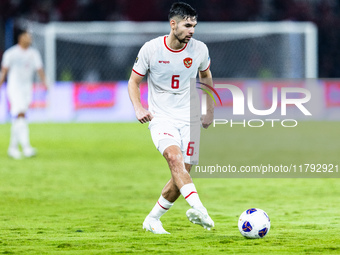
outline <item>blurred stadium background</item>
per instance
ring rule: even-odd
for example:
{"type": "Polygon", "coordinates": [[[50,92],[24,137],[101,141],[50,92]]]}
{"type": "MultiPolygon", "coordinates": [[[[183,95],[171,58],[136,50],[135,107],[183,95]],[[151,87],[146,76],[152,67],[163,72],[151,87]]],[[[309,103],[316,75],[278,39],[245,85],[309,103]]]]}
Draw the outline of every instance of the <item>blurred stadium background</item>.
{"type": "MultiPolygon", "coordinates": [[[[258,21],[310,21],[316,24],[318,28],[318,33],[319,77],[328,78],[340,77],[339,63],[340,59],[340,50],[338,46],[340,43],[340,1],[336,0],[246,0],[242,1],[232,0],[227,1],[219,0],[210,1],[198,0],[199,1],[190,0],[186,1],[196,7],[199,14],[199,21],[217,21],[236,22],[245,21],[249,22],[258,21]]],[[[9,19],[24,18],[42,23],[58,21],[166,21],[166,19],[169,7],[173,1],[169,0],[160,1],[154,0],[147,0],[143,1],[133,0],[126,1],[122,0],[41,0],[37,1],[29,0],[2,0],[0,3],[0,11],[1,23],[0,30],[0,55],[5,49],[5,24],[9,19]]]]}
{"type": "MultiPolygon", "coordinates": [[[[126,82],[130,74],[133,62],[141,46],[148,40],[168,33],[167,14],[172,1],[147,0],[142,2],[133,0],[126,1],[90,0],[44,0],[40,1],[22,0],[2,0],[0,4],[0,57],[6,49],[16,43],[16,29],[27,28],[32,32],[34,39],[33,44],[42,54],[47,75],[53,86],[49,93],[36,86],[34,90],[34,98],[29,116],[30,121],[77,121],[81,122],[104,121],[134,121],[134,114],[126,93],[126,82]]],[[[199,16],[199,25],[194,36],[208,44],[212,61],[211,69],[214,77],[225,78],[251,78],[255,79],[272,78],[339,78],[340,42],[340,0],[311,0],[307,1],[295,0],[265,0],[229,1],[216,0],[212,1],[186,1],[197,9],[199,16]]],[[[317,105],[323,108],[323,115],[332,116],[325,119],[333,119],[333,113],[340,105],[340,82],[322,82],[317,105]]],[[[6,122],[10,120],[8,103],[6,102],[5,93],[1,93],[0,108],[0,122],[6,122]]],[[[142,103],[147,105],[147,86],[142,84],[142,103]]]]}
{"type": "MultiPolygon", "coordinates": [[[[0,4],[0,58],[4,50],[15,44],[16,30],[20,28],[27,28],[33,33],[34,45],[42,54],[47,75],[53,86],[49,93],[36,86],[34,90],[34,99],[28,116],[31,121],[83,122],[102,121],[135,121],[133,110],[129,102],[126,87],[134,60],[141,46],[148,40],[168,33],[167,14],[172,1],[147,0],[142,2],[133,0],[126,1],[90,0],[43,0],[39,1],[21,0],[2,0],[0,4]]],[[[211,69],[214,77],[225,78],[249,78],[255,79],[282,78],[339,78],[340,40],[340,1],[334,0],[287,0],[267,0],[227,1],[216,0],[212,1],[186,1],[197,9],[199,16],[199,25],[194,36],[208,44],[212,61],[211,69]]],[[[315,89],[320,91],[316,105],[321,105],[322,110],[315,119],[320,119],[320,114],[328,119],[339,119],[334,112],[340,107],[340,82],[322,82],[315,89]]],[[[4,93],[0,95],[0,123],[10,121],[9,108],[4,93]]],[[[143,105],[147,105],[147,87],[144,82],[141,92],[143,105]]]]}

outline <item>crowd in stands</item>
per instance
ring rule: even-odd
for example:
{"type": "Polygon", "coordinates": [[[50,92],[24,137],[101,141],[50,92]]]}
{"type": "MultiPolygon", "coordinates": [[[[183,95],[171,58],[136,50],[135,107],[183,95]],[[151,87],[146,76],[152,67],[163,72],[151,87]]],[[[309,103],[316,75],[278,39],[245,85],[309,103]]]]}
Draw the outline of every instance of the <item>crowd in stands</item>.
{"type": "MultiPolygon", "coordinates": [[[[318,26],[318,41],[319,77],[340,77],[340,0],[183,0],[198,10],[198,21],[226,21],[230,22],[245,21],[280,21],[284,20],[297,21],[312,21],[318,26]]],[[[2,25],[9,18],[14,18],[23,17],[32,20],[44,23],[52,21],[120,21],[124,20],[131,21],[165,21],[170,7],[174,0],[0,0],[0,14],[2,25]]],[[[0,54],[4,47],[0,44],[0,54]]]]}

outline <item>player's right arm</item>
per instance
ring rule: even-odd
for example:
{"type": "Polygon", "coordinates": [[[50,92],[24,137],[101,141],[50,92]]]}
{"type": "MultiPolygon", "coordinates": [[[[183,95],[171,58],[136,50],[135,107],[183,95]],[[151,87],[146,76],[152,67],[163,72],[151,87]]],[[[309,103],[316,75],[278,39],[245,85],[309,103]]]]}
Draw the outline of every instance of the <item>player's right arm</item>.
{"type": "Polygon", "coordinates": [[[10,68],[3,67],[1,68],[0,81],[0,89],[1,87],[4,82],[9,69],[10,68]]]}
{"type": "Polygon", "coordinates": [[[141,76],[132,71],[128,84],[128,92],[135,111],[136,116],[138,120],[139,121],[143,124],[148,122],[152,120],[153,117],[151,113],[142,106],[140,98],[140,89],[139,87],[141,82],[143,78],[143,76],[141,76]]]}
{"type": "Polygon", "coordinates": [[[151,113],[146,109],[142,106],[140,98],[140,90],[139,86],[143,78],[150,68],[149,64],[152,47],[149,41],[143,45],[138,54],[134,64],[128,84],[128,90],[130,98],[134,108],[137,119],[143,124],[151,121],[153,117],[151,113]]]}
{"type": "Polygon", "coordinates": [[[4,51],[6,52],[3,55],[3,57],[1,65],[0,82],[0,87],[1,87],[5,80],[7,74],[9,70],[10,62],[10,55],[8,51],[4,51]]]}

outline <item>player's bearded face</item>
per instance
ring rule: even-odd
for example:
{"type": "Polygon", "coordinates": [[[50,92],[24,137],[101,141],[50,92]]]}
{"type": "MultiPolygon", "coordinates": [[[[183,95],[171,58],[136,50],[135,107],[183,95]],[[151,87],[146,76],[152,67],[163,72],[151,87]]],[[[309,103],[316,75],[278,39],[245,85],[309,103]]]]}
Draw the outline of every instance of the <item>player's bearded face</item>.
{"type": "Polygon", "coordinates": [[[197,22],[195,18],[186,18],[188,19],[179,20],[181,21],[177,22],[176,27],[174,31],[174,35],[179,42],[182,43],[188,43],[192,36],[193,36],[196,24],[197,24],[197,22]]]}

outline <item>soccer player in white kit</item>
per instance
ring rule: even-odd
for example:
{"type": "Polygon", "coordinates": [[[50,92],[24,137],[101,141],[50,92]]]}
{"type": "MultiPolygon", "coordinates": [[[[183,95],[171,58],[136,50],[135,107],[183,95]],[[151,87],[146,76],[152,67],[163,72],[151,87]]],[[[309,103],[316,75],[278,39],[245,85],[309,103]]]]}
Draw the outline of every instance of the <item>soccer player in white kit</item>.
{"type": "Polygon", "coordinates": [[[36,150],[31,146],[29,136],[29,128],[26,119],[26,113],[31,102],[32,98],[32,87],[35,71],[38,72],[42,85],[46,87],[46,81],[40,54],[37,50],[30,47],[32,40],[31,35],[26,31],[20,31],[18,38],[18,43],[7,50],[4,53],[1,66],[0,87],[1,87],[8,73],[7,92],[10,104],[10,111],[13,118],[11,129],[10,144],[8,150],[8,155],[15,159],[20,159],[22,156],[19,148],[19,144],[22,148],[23,154],[26,157],[31,157],[36,155],[36,150]]]}
{"type": "Polygon", "coordinates": [[[156,204],[144,221],[143,228],[156,234],[170,234],[163,228],[160,217],[171,208],[177,198],[182,195],[192,208],[187,211],[186,215],[190,221],[209,230],[213,227],[214,223],[201,201],[189,173],[192,165],[198,163],[198,154],[200,122],[205,129],[213,122],[213,102],[209,98],[207,106],[207,114],[203,116],[201,121],[199,114],[196,119],[190,116],[190,101],[192,97],[190,90],[190,79],[196,79],[199,70],[199,78],[211,78],[209,53],[205,44],[192,38],[197,21],[196,11],[187,3],[177,2],[172,5],[169,14],[169,19],[171,30],[169,35],[159,37],[145,43],[139,52],[132,71],[128,86],[129,95],[135,110],[137,119],[142,123],[148,123],[154,145],[165,158],[171,171],[171,178],[163,189],[161,195],[156,204]],[[148,74],[148,96],[149,110],[144,109],[140,100],[139,85],[146,74],[148,74]]]}

